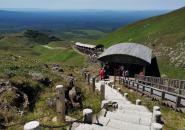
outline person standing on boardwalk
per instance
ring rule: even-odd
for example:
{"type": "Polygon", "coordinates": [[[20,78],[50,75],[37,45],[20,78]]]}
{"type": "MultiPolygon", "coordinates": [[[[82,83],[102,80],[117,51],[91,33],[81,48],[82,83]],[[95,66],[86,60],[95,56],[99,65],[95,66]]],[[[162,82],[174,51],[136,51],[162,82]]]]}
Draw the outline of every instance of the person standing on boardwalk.
{"type": "Polygon", "coordinates": [[[104,68],[101,68],[99,72],[99,76],[101,80],[105,78],[105,72],[104,68]]]}

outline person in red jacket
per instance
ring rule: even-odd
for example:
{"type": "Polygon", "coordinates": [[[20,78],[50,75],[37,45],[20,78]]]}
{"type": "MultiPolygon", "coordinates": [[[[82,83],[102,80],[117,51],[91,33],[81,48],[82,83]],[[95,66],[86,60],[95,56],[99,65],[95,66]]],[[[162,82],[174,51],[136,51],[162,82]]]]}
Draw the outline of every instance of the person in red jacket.
{"type": "Polygon", "coordinates": [[[99,76],[101,80],[105,78],[105,72],[104,68],[101,68],[99,72],[99,76]]]}

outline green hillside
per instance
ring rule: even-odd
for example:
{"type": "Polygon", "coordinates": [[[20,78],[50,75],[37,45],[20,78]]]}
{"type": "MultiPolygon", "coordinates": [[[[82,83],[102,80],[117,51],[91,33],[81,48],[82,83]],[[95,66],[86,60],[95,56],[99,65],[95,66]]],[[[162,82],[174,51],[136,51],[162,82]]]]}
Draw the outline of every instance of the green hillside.
{"type": "Polygon", "coordinates": [[[97,44],[104,44],[106,48],[107,47],[111,46],[111,45],[123,42],[133,42],[143,44],[150,47],[154,49],[154,54],[157,56],[160,68],[161,74],[170,77],[177,78],[181,78],[185,79],[185,69],[184,71],[185,65],[184,63],[185,59],[185,53],[184,55],[185,49],[185,7],[161,16],[154,17],[131,24],[123,27],[114,32],[111,33],[107,36],[97,41],[97,44]]]}

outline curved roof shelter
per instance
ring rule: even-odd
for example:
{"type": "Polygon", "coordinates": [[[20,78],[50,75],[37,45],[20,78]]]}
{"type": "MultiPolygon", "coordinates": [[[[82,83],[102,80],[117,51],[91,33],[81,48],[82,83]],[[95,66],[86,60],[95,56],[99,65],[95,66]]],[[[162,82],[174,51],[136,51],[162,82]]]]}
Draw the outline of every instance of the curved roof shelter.
{"type": "Polygon", "coordinates": [[[143,45],[134,43],[121,43],[112,46],[107,49],[100,55],[98,59],[101,61],[106,62],[124,63],[131,64],[146,65],[151,64],[152,56],[152,49],[149,48],[143,45]]]}

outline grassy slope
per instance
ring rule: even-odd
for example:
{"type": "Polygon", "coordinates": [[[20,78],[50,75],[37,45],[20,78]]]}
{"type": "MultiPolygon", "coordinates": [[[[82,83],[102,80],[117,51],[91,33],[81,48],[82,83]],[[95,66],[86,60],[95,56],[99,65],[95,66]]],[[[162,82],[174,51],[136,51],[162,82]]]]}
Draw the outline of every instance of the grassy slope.
{"type": "Polygon", "coordinates": [[[172,45],[172,44],[177,42],[178,41],[185,40],[185,14],[185,8],[183,8],[168,14],[151,18],[141,21],[135,23],[130,25],[125,26],[114,32],[109,34],[108,36],[104,38],[99,40],[98,43],[102,43],[107,47],[113,44],[119,43],[122,42],[142,42],[140,43],[147,42],[154,42],[154,40],[158,39],[160,41],[156,41],[156,43],[164,42],[166,44],[172,45]]]}
{"type": "MultiPolygon", "coordinates": [[[[181,8],[181,9],[175,11],[168,14],[163,15],[155,17],[154,17],[141,21],[135,23],[121,28],[116,31],[111,33],[107,36],[97,41],[97,43],[99,43],[104,44],[106,48],[107,47],[111,46],[111,45],[123,42],[134,42],[144,44],[150,47],[155,46],[154,52],[155,51],[159,51],[163,52],[161,49],[161,45],[164,46],[171,47],[175,49],[177,43],[185,41],[185,8],[181,8]]],[[[162,56],[158,57],[158,59],[159,64],[161,73],[166,75],[170,77],[177,78],[185,79],[185,70],[173,67],[175,66],[173,65],[169,65],[169,57],[167,56],[162,56]],[[168,64],[168,66],[165,65],[168,64]]]]}
{"type": "MultiPolygon", "coordinates": [[[[64,70],[65,75],[72,73],[78,78],[78,82],[82,82],[79,79],[80,75],[80,71],[83,66],[85,62],[85,57],[75,52],[71,47],[71,46],[66,44],[61,41],[53,42],[49,43],[48,46],[57,47],[60,49],[54,49],[54,50],[46,48],[34,42],[27,39],[27,38],[23,37],[18,34],[14,34],[10,36],[4,36],[6,37],[0,40],[0,78],[10,78],[6,76],[12,74],[11,81],[21,82],[25,81],[30,83],[32,87],[37,86],[37,82],[34,82],[26,77],[30,71],[42,73],[45,76],[50,78],[53,82],[52,87],[53,87],[52,91],[44,86],[41,92],[41,97],[43,97],[36,102],[35,107],[33,112],[28,113],[22,117],[17,116],[15,115],[13,119],[14,122],[19,122],[31,120],[35,118],[42,117],[42,115],[48,114],[50,118],[54,117],[56,113],[53,113],[53,110],[48,108],[45,103],[47,98],[55,95],[55,91],[54,87],[58,84],[66,84],[63,78],[55,74],[51,70],[45,69],[44,64],[48,63],[55,64],[60,64],[64,70]],[[42,108],[45,108],[44,112],[42,108]]],[[[99,98],[91,101],[91,104],[95,111],[99,105],[97,105],[97,101],[99,104],[99,98]]],[[[9,128],[10,129],[23,129],[21,123],[17,125],[9,128]]],[[[85,102],[93,98],[88,96],[84,92],[84,96],[87,98],[84,100],[85,104],[83,105],[89,105],[85,102]]],[[[81,111],[73,111],[72,115],[76,113],[76,119],[81,113],[81,111]]],[[[51,124],[51,122],[46,122],[43,118],[42,122],[51,124]]],[[[79,87],[83,86],[80,83],[78,86],[79,87]]],[[[9,114],[12,116],[12,113],[9,114]]]]}

